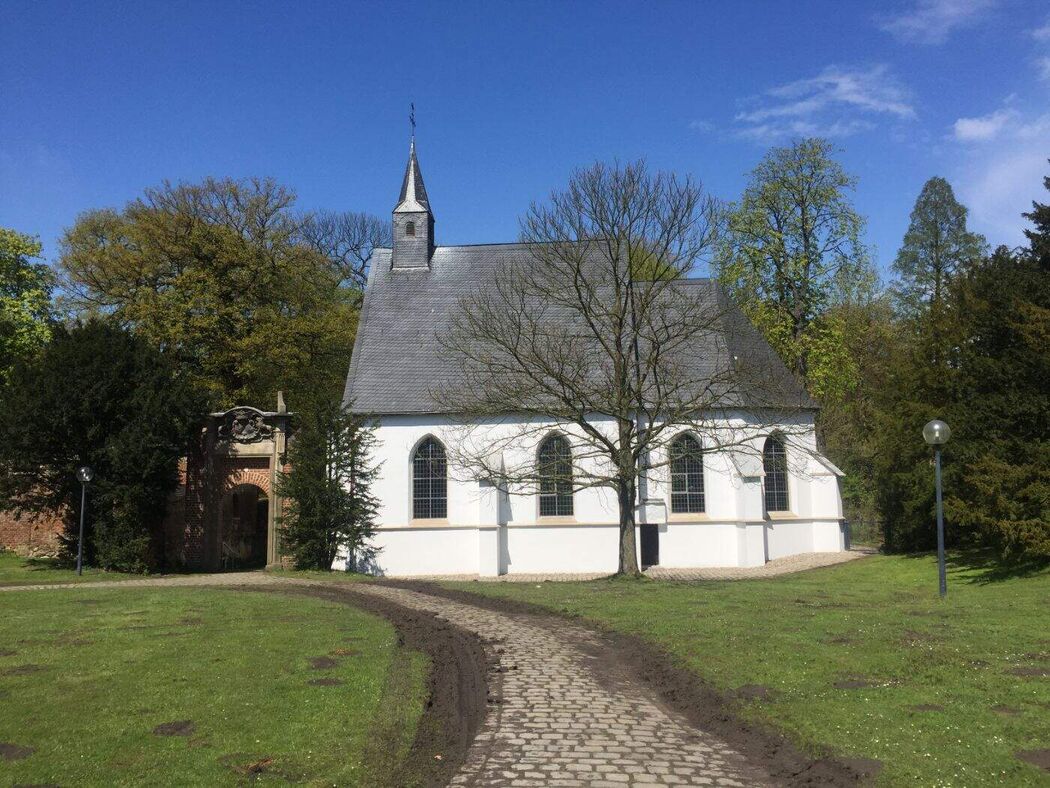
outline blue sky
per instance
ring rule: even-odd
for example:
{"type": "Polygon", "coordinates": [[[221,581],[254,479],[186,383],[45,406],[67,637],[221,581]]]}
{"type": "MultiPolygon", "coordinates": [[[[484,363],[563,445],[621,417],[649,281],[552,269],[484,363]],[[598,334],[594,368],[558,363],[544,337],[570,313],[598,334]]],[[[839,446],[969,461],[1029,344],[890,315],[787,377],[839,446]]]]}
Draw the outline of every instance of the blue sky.
{"type": "Polygon", "coordinates": [[[916,196],[928,176],[946,176],[972,212],[971,225],[995,243],[1021,242],[1021,212],[1039,197],[1050,151],[1050,5],[1040,0],[889,0],[885,2],[625,2],[339,3],[33,2],[5,0],[0,9],[0,225],[39,235],[52,259],[60,232],[89,207],[122,206],[152,184],[211,176],[271,175],[298,191],[300,207],[389,213],[395,201],[407,151],[409,101],[417,105],[419,155],[436,216],[438,244],[514,241],[520,213],[566,181],[572,168],[601,159],[646,157],[654,167],[694,174],[721,198],[735,199],[766,148],[801,135],[826,134],[841,148],[840,162],[860,179],[854,202],[869,219],[868,237],[884,270],[896,252],[916,196]]]}

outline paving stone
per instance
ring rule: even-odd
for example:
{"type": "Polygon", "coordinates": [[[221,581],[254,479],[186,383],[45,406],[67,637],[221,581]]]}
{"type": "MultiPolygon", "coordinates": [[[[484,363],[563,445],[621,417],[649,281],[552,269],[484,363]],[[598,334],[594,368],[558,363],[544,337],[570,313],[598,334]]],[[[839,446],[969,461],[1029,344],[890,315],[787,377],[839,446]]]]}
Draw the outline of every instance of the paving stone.
{"type": "MultiPolygon", "coordinates": [[[[356,584],[341,586],[354,593],[379,597],[408,608],[429,612],[480,635],[489,654],[505,668],[513,664],[517,668],[491,674],[492,692],[504,702],[488,706],[481,730],[451,784],[458,786],[585,786],[589,788],[666,785],[767,786],[773,782],[720,739],[692,728],[685,719],[664,707],[652,693],[624,670],[622,675],[595,674],[593,653],[603,647],[596,633],[574,622],[492,611],[464,603],[391,586],[356,584]]],[[[56,586],[34,586],[42,590],[101,587],[244,585],[331,585],[262,573],[231,573],[56,586]]]]}
{"type": "Polygon", "coordinates": [[[518,669],[491,674],[499,684],[494,690],[505,702],[489,707],[481,730],[493,734],[491,741],[474,742],[467,762],[482,760],[483,766],[475,772],[457,774],[456,785],[490,786],[505,773],[517,773],[514,786],[538,773],[548,785],[557,779],[592,788],[644,785],[691,785],[693,778],[713,786],[734,782],[755,786],[770,785],[772,781],[721,740],[692,728],[687,721],[667,709],[630,675],[597,676],[589,654],[602,647],[596,634],[584,626],[556,619],[539,621],[532,616],[498,612],[409,590],[380,585],[354,586],[356,592],[382,597],[401,606],[427,611],[479,634],[502,665],[515,664],[518,669]],[[541,765],[535,766],[534,746],[543,746],[541,765]],[[528,734],[539,736],[522,744],[528,734]]]}

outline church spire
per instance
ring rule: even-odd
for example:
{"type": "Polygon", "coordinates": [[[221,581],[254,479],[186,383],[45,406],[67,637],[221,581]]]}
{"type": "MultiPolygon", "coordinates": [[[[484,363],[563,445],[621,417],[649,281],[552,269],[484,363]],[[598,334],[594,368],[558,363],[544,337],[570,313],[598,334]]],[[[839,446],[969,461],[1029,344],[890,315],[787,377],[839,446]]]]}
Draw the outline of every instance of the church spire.
{"type": "Polygon", "coordinates": [[[413,131],[408,160],[398,203],[394,209],[392,218],[393,240],[393,251],[391,263],[393,268],[428,268],[434,249],[434,219],[416,154],[414,128],[414,106],[411,118],[413,131]]]}
{"type": "Polygon", "coordinates": [[[406,212],[431,211],[423,179],[416,154],[414,134],[410,143],[409,159],[406,168],[398,204],[395,208],[395,213],[406,212]]]}

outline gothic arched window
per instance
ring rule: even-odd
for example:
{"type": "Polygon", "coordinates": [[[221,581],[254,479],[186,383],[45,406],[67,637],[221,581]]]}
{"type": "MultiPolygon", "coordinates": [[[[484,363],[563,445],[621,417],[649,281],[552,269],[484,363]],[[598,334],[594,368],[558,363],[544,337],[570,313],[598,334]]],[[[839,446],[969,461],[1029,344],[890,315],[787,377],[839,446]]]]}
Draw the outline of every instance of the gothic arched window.
{"type": "Polygon", "coordinates": [[[766,439],[763,451],[763,463],[765,478],[765,488],[764,495],[766,512],[789,511],[787,456],[783,439],[777,435],[772,435],[766,439]]]}
{"type": "Polygon", "coordinates": [[[434,437],[428,437],[417,447],[412,460],[413,519],[442,519],[447,517],[447,463],[445,449],[434,437]]]}
{"type": "Polygon", "coordinates": [[[538,474],[540,483],[539,508],[540,516],[573,516],[572,461],[568,439],[560,435],[552,435],[544,440],[540,447],[538,455],[538,474]]]}
{"type": "Polygon", "coordinates": [[[691,434],[684,433],[675,438],[670,447],[671,487],[671,513],[700,513],[705,511],[704,480],[702,447],[700,441],[691,434]]]}
{"type": "Polygon", "coordinates": [[[416,232],[415,229],[415,222],[410,221],[405,224],[405,236],[415,236],[416,232]]]}

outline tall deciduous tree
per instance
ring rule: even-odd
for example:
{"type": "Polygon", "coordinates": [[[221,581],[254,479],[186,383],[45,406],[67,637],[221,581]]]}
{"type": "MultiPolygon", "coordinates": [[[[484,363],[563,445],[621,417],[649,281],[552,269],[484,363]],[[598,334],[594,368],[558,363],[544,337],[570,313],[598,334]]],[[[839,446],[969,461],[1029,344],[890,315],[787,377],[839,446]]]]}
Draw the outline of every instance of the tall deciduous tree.
{"type": "Polygon", "coordinates": [[[208,179],[199,184],[164,184],[127,205],[123,211],[99,210],[84,213],[62,239],[60,261],[74,305],[84,312],[108,314],[181,361],[217,407],[242,402],[270,402],[279,387],[298,395],[294,388],[300,370],[320,365],[330,368],[335,381],[344,373],[356,328],[357,298],[345,284],[358,282],[373,244],[382,237],[382,222],[371,225],[360,217],[343,222],[335,215],[299,215],[294,212],[295,193],[268,179],[208,179]]]}
{"type": "Polygon", "coordinates": [[[482,281],[460,303],[447,334],[437,338],[457,369],[457,379],[435,391],[446,411],[461,415],[463,434],[450,446],[449,464],[506,486],[507,490],[606,488],[615,492],[619,513],[619,573],[638,573],[635,527],[639,472],[647,461],[655,468],[674,435],[686,426],[701,433],[710,447],[731,443],[734,436],[713,429],[727,408],[763,400],[767,369],[757,370],[748,382],[722,344],[728,304],[715,287],[681,278],[708,256],[720,211],[718,203],[691,179],[650,172],[642,162],[620,166],[597,165],[574,173],[566,189],[552,194],[549,204],[533,206],[522,221],[522,241],[529,244],[529,260],[482,281]],[[536,444],[553,431],[568,438],[568,452],[560,448],[555,462],[535,462],[536,444]]]}
{"type": "Polygon", "coordinates": [[[65,548],[75,550],[80,507],[80,486],[74,475],[80,465],[90,465],[95,471],[88,513],[85,552],[88,560],[104,568],[137,571],[151,566],[159,557],[151,547],[151,535],[164,517],[167,497],[177,484],[177,460],[185,451],[190,424],[201,415],[202,404],[171,358],[151,347],[146,341],[108,322],[95,321],[69,329],[59,326],[41,353],[17,364],[12,372],[0,418],[0,501],[17,512],[57,512],[66,514],[65,548]]]}
{"type": "Polygon", "coordinates": [[[743,197],[730,213],[727,230],[720,242],[716,264],[719,276],[791,369],[804,378],[811,393],[819,398],[840,397],[857,383],[857,362],[848,351],[844,326],[830,308],[865,300],[873,293],[877,280],[863,240],[864,221],[849,200],[857,182],[832,158],[833,148],[827,140],[812,138],[772,149],[752,172],[743,197]]]}
{"type": "Polygon", "coordinates": [[[956,200],[950,184],[944,178],[934,177],[926,181],[911,213],[910,224],[892,268],[900,279],[894,288],[902,310],[912,317],[926,309],[935,308],[944,296],[948,282],[957,273],[981,259],[986,250],[986,243],[983,237],[966,229],[967,209],[956,200]]]}
{"type": "Polygon", "coordinates": [[[32,261],[40,257],[41,246],[38,240],[10,229],[0,228],[0,385],[6,380],[12,367],[18,359],[26,357],[38,351],[50,336],[53,315],[51,297],[55,277],[48,266],[32,261]]]}
{"type": "Polygon", "coordinates": [[[299,232],[303,240],[328,259],[342,275],[343,283],[354,288],[363,289],[366,283],[369,263],[375,248],[392,246],[391,222],[372,215],[358,212],[316,211],[301,216],[299,232]]]}

